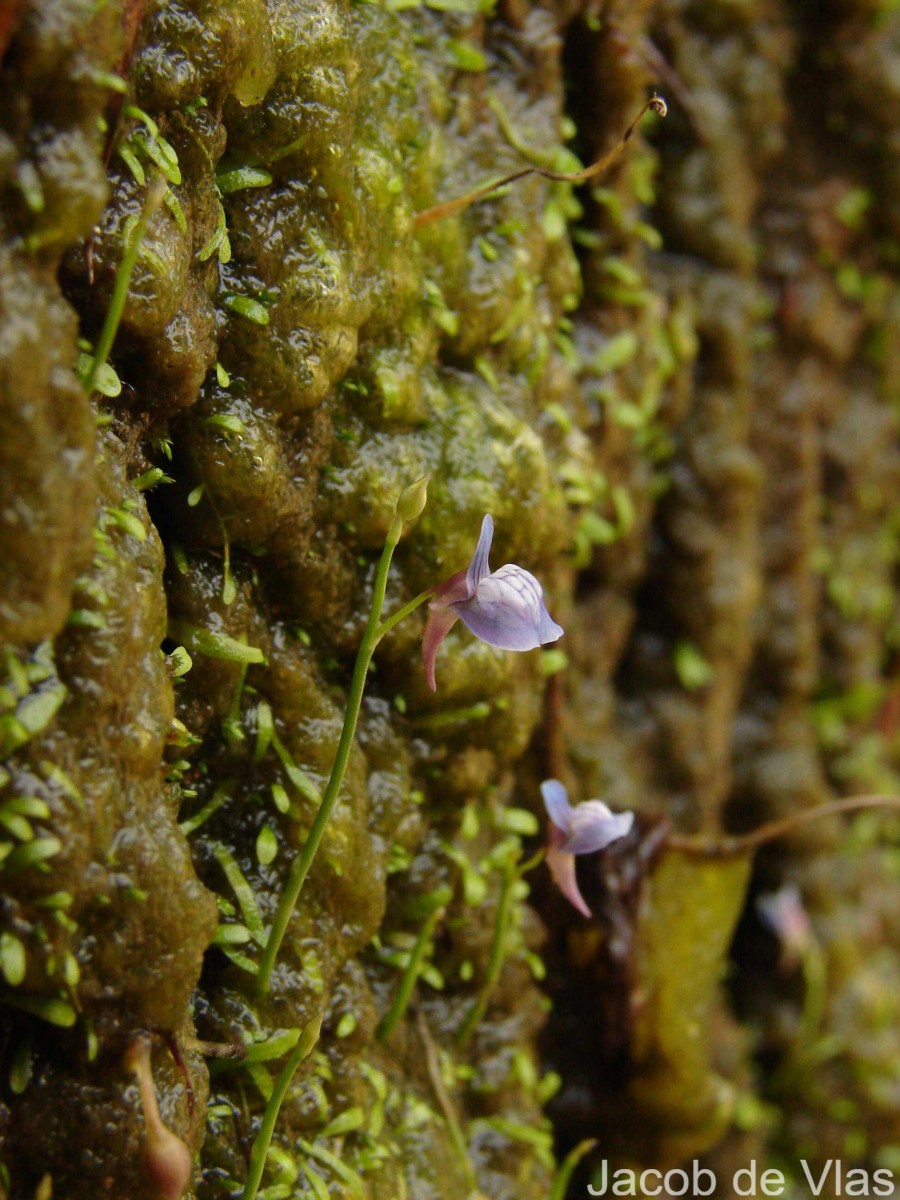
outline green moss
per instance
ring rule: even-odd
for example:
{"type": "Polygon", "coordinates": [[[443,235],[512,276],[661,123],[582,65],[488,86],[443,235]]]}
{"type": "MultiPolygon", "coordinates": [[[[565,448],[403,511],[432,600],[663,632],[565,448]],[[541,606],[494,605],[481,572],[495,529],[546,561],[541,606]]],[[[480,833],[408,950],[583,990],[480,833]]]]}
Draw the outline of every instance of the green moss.
{"type": "MultiPolygon", "coordinates": [[[[141,1026],[188,1036],[190,996],[200,1033],[251,1047],[245,1062],[221,1060],[199,1164],[198,1195],[217,1200],[243,1186],[248,1149],[291,1037],[325,1010],[319,1050],[299,1069],[276,1130],[263,1185],[304,1195],[456,1200],[479,1189],[492,1200],[545,1196],[551,1187],[550,1134],[540,1112],[556,1082],[534,1064],[546,1014],[538,983],[553,989],[603,941],[597,926],[570,939],[562,916],[545,906],[555,936],[548,978],[525,882],[510,874],[521,836],[534,836],[535,780],[559,754],[562,728],[584,793],[628,807],[658,805],[679,824],[715,832],[736,797],[742,821],[820,797],[824,782],[806,709],[820,644],[829,670],[829,695],[850,699],[819,714],[831,732],[828,768],[837,781],[888,779],[889,739],[851,701],[882,675],[894,567],[882,397],[892,365],[890,295],[864,255],[845,263],[828,240],[820,277],[777,314],[817,363],[847,361],[864,329],[878,346],[867,371],[882,372],[851,404],[836,400],[822,365],[788,380],[774,357],[774,312],[753,282],[759,173],[781,146],[788,20],[749,3],[663,7],[664,47],[694,106],[661,158],[632,144],[616,172],[589,196],[533,178],[416,232],[416,213],[521,165],[524,157],[568,168],[560,46],[542,7],[258,1],[147,6],[136,41],[120,30],[117,5],[29,2],[0,74],[0,968],[12,1032],[25,1049],[4,1058],[12,1099],[0,1118],[0,1153],[15,1195],[32,1196],[45,1166],[55,1196],[115,1191],[142,1200],[141,1121],[118,1064],[141,1026]],[[432,473],[429,507],[398,551],[386,611],[468,564],[484,512],[498,523],[493,562],[516,561],[541,575],[555,613],[567,609],[564,677],[543,710],[544,666],[563,662],[501,654],[458,627],[447,637],[432,696],[420,674],[422,613],[401,624],[379,648],[347,781],[289,931],[270,997],[257,1004],[252,980],[266,926],[329,775],[348,679],[396,495],[426,470],[432,473]],[[93,415],[75,377],[79,336],[96,341],[138,212],[160,174],[166,198],[152,218],[105,381],[105,432],[96,464],[93,415]],[[829,564],[823,634],[810,573],[817,482],[816,430],[828,426],[829,503],[822,522],[829,564]],[[386,1047],[374,1038],[419,937],[423,956],[386,1047]],[[536,728],[547,720],[547,758],[513,777],[536,728]],[[657,217],[680,257],[662,255],[644,209],[658,196],[657,217]],[[96,120],[125,80],[121,123],[107,111],[108,146],[96,120]],[[422,921],[439,895],[446,909],[422,938],[422,921]],[[577,261],[566,233],[584,220],[577,261]]],[[[650,863],[630,964],[641,1000],[633,1030],[613,1003],[602,1009],[604,1038],[620,1039],[633,1083],[613,1097],[644,1132],[628,1153],[673,1159],[708,1146],[725,1131],[731,1096],[714,1055],[723,1018],[718,977],[747,880],[745,864],[650,863]]],[[[620,134],[646,83],[643,9],[622,18],[621,28],[575,27],[566,57],[582,152],[620,134]]],[[[831,939],[847,987],[833,1017],[851,1042],[869,1030],[888,1059],[893,957],[872,963],[866,1004],[852,984],[860,965],[844,926],[831,939]]],[[[865,237],[883,186],[804,200],[796,212],[811,236],[865,237]]],[[[852,1060],[854,1114],[832,1102],[821,1109],[854,1153],[866,1153],[860,1113],[882,1094],[876,1061],[859,1053],[852,1060]]],[[[855,100],[879,129],[890,107],[885,60],[846,49],[855,100]]],[[[153,1064],[166,1122],[197,1145],[185,1090],[163,1051],[153,1064]]],[[[602,975],[584,1006],[597,1039],[597,1010],[629,987],[602,975]]],[[[579,1121],[567,1080],[560,1097],[564,1138],[579,1121]]],[[[187,1053],[197,1110],[203,1111],[206,1073],[187,1053]]],[[[811,1103],[800,1080],[783,1089],[798,1112],[811,1103]]]]}

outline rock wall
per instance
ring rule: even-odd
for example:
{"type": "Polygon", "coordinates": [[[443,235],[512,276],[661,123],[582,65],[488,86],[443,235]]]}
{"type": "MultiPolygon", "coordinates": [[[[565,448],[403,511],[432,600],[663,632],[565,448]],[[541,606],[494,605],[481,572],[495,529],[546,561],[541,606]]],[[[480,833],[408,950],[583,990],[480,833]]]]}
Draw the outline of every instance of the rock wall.
{"type": "Polygon", "coordinates": [[[813,6],[762,0],[531,5],[520,0],[347,3],[328,0],[8,0],[0,12],[0,970],[4,974],[0,1082],[0,1187],[20,1197],[150,1199],[143,1114],[125,1055],[147,1033],[163,1119],[194,1151],[197,1200],[240,1194],[260,1114],[296,1032],[324,1012],[323,1033],[282,1107],[261,1195],[426,1200],[562,1198],[567,1172],[555,1166],[581,1138],[600,1140],[571,1178],[579,1196],[598,1164],[669,1166],[703,1154],[724,1182],[753,1156],[797,1174],[799,1157],[900,1171],[898,819],[878,814],[813,822],[756,856],[703,856],[698,844],[853,793],[898,792],[898,439],[897,13],[873,0],[813,6]],[[434,697],[421,672],[422,609],[390,633],[377,652],[347,779],[263,1000],[253,986],[261,942],[331,766],[379,556],[401,490],[430,470],[428,508],[399,545],[386,612],[466,566],[485,511],[498,526],[493,557],[538,573],[566,636],[556,649],[511,656],[454,629],[439,653],[434,697]],[[592,921],[568,909],[541,866],[522,872],[545,826],[537,784],[548,775],[639,816],[633,835],[578,866],[592,921]],[[647,117],[613,168],[589,188],[530,176],[453,216],[419,225],[415,214],[527,164],[568,172],[614,147],[654,87],[670,102],[665,123],[647,117]],[[752,901],[787,881],[798,884],[815,933],[805,972],[781,958],[752,901]],[[426,959],[412,1002],[390,1039],[375,1036],[419,938],[426,959]],[[121,307],[110,364],[94,373],[91,361],[121,307]]]}

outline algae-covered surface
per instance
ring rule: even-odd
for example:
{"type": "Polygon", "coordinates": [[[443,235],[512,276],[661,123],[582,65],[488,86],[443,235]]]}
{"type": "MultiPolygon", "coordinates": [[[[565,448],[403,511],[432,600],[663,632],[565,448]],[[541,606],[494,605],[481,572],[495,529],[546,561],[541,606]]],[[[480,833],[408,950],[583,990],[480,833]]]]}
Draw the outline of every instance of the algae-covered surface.
{"type": "Polygon", "coordinates": [[[750,0],[616,2],[243,0],[6,0],[0,8],[0,1187],[11,1200],[147,1200],[185,1190],[160,1183],[151,1116],[131,1063],[146,1038],[162,1122],[194,1155],[188,1194],[201,1200],[241,1196],[262,1114],[301,1031],[323,1022],[283,1101],[258,1195],[267,1199],[514,1200],[583,1195],[600,1166],[664,1169],[701,1158],[730,1197],[733,1172],[753,1159],[784,1171],[787,1195],[806,1195],[799,1162],[900,1174],[900,823],[888,810],[814,821],[756,854],[704,854],[704,843],[850,795],[900,792],[898,335],[900,14],[876,0],[814,6],[750,0]],[[468,565],[485,512],[497,525],[492,558],[534,571],[566,636],[555,648],[510,655],[455,625],[438,653],[435,695],[420,663],[425,607],[395,627],[376,651],[344,782],[264,994],[256,974],[278,901],[332,768],[382,548],[402,489],[429,472],[428,505],[400,540],[387,586],[386,614],[468,565]],[[539,782],[549,776],[638,816],[632,834],[577,865],[591,920],[576,914],[530,857],[545,840],[539,782]],[[668,118],[646,117],[610,169],[584,188],[533,174],[431,222],[416,215],[528,165],[568,173],[612,150],[655,88],[668,99],[668,118]],[[793,949],[763,925],[755,900],[788,884],[797,887],[806,939],[793,949]]]}

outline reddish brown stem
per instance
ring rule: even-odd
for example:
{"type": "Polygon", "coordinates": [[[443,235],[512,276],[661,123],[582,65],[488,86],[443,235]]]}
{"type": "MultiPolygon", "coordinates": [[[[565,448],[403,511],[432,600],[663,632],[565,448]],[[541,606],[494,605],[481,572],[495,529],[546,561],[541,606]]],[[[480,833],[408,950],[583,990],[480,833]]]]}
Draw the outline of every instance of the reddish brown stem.
{"type": "Polygon", "coordinates": [[[490,195],[498,189],[531,175],[536,175],[554,181],[578,184],[594,178],[609,168],[627,144],[644,115],[651,109],[663,118],[667,111],[666,102],[654,92],[627,129],[618,143],[606,154],[594,163],[578,172],[570,173],[558,172],[536,166],[530,166],[484,185],[466,194],[421,211],[415,215],[414,227],[419,228],[462,211],[470,205],[490,195]]]}
{"type": "Polygon", "coordinates": [[[712,859],[734,857],[751,852],[763,845],[793,831],[797,827],[827,816],[878,808],[894,808],[900,810],[900,796],[869,795],[827,802],[780,819],[769,822],[747,833],[712,839],[673,834],[668,838],[668,846],[694,857],[712,859]]]}

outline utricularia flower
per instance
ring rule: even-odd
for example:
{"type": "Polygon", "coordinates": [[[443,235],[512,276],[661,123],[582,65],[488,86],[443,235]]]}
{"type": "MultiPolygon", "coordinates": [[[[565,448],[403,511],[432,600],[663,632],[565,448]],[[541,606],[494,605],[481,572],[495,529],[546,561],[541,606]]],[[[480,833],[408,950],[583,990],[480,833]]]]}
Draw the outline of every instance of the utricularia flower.
{"type": "Polygon", "coordinates": [[[468,569],[456,573],[437,588],[431,601],[423,642],[423,658],[427,682],[433,692],[435,688],[435,659],[438,648],[457,618],[461,618],[469,630],[481,640],[500,649],[526,651],[557,640],[565,632],[551,618],[544,604],[541,586],[529,572],[514,564],[507,564],[492,573],[489,566],[489,556],[493,533],[493,519],[487,514],[483,520],[478,544],[468,569]]]}
{"type": "Polygon", "coordinates": [[[600,800],[590,800],[573,807],[569,802],[566,788],[558,780],[550,779],[541,784],[542,795],[550,820],[547,862],[554,880],[563,894],[579,912],[590,918],[591,913],[578,888],[575,867],[575,856],[600,850],[629,833],[634,821],[634,814],[630,812],[615,814],[600,800]]]}
{"type": "Polygon", "coordinates": [[[781,965],[784,970],[793,969],[802,961],[811,948],[814,938],[810,917],[804,906],[799,889],[794,884],[785,884],[777,891],[758,896],[756,900],[757,912],[764,923],[779,940],[781,947],[781,965]]]}

